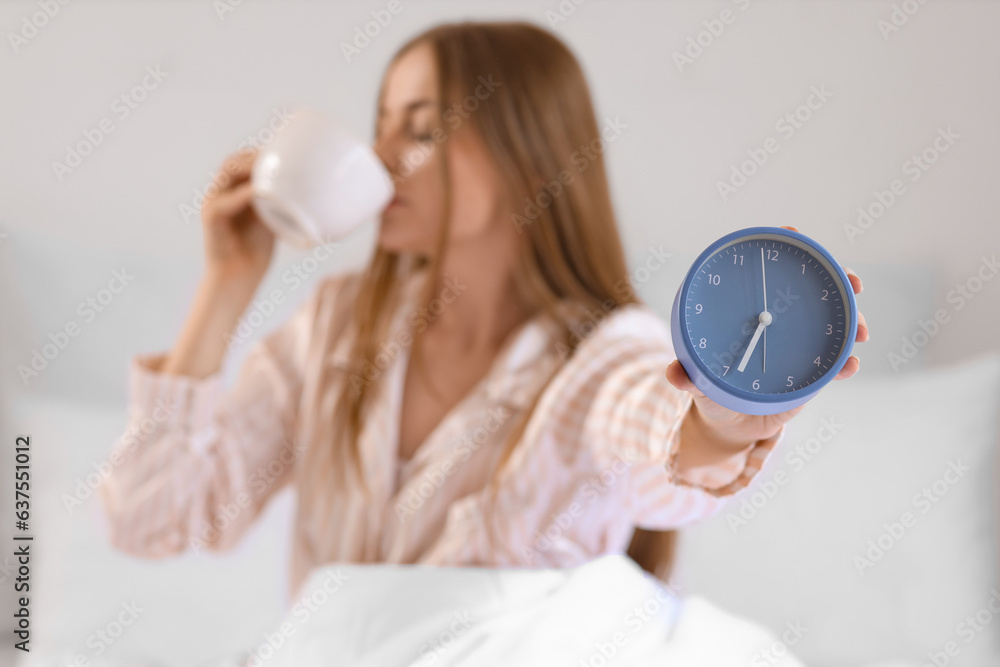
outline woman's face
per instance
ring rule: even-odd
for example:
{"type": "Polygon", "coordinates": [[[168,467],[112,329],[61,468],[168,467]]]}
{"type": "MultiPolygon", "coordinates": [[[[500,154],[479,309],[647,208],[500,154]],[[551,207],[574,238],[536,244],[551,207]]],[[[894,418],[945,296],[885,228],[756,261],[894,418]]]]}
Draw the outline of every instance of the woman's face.
{"type": "Polygon", "coordinates": [[[447,135],[437,92],[437,78],[432,49],[427,43],[413,48],[397,60],[386,74],[376,128],[375,150],[395,179],[396,197],[382,214],[378,243],[383,250],[430,255],[435,250],[442,221],[445,191],[440,166],[443,151],[448,151],[451,172],[452,206],[448,244],[454,245],[483,236],[507,218],[501,180],[483,142],[465,116],[473,111],[448,114],[448,121],[453,131],[447,135]]]}

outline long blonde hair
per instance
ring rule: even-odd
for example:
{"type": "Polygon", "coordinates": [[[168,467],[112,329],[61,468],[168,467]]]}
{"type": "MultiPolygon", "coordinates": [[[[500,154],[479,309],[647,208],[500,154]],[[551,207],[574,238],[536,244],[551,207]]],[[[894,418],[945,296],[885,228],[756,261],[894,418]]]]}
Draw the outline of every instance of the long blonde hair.
{"type": "MultiPolygon", "coordinates": [[[[486,76],[501,84],[465,119],[484,141],[516,203],[536,200],[548,204],[531,209],[531,215],[511,216],[522,240],[516,272],[520,296],[532,311],[549,313],[564,332],[558,342],[570,357],[581,339],[572,332],[582,314],[639,302],[630,284],[601,151],[590,152],[585,170],[573,172],[573,183],[555,196],[541,197],[547,184],[557,183],[580,149],[601,137],[586,79],[576,58],[558,38],[534,25],[520,22],[464,22],[436,26],[414,37],[397,51],[392,63],[418,44],[430,45],[436,64],[442,113],[468,98],[486,76]],[[566,311],[565,303],[576,305],[576,314],[566,311]]],[[[327,378],[321,376],[316,398],[318,407],[335,406],[328,423],[336,428],[332,436],[319,428],[306,445],[299,488],[300,502],[312,503],[313,517],[329,532],[329,495],[336,484],[357,483],[366,490],[358,439],[379,378],[356,387],[342,381],[337,397],[323,396],[327,378]]],[[[360,374],[366,360],[374,360],[386,335],[389,317],[399,293],[398,287],[413,270],[428,270],[422,302],[429,305],[439,278],[449,230],[451,191],[447,151],[441,151],[440,166],[445,185],[443,223],[435,254],[428,258],[415,258],[377,249],[361,278],[355,298],[352,323],[356,333],[350,357],[360,374]]],[[[672,559],[675,533],[637,530],[628,553],[646,570],[665,579],[672,559]]],[[[531,406],[507,441],[494,473],[494,483],[511,456],[535,407],[531,406]]],[[[421,329],[414,331],[412,357],[417,372],[427,373],[421,352],[421,329]]]]}

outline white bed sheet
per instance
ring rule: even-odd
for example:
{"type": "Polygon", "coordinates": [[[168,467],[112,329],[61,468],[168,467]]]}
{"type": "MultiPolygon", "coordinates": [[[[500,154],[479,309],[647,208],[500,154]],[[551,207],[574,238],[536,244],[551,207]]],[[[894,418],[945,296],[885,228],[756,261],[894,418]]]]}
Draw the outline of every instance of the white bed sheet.
{"type": "Polygon", "coordinates": [[[606,556],[580,567],[562,570],[513,570],[374,565],[360,566],[330,566],[316,570],[280,625],[251,650],[247,664],[280,667],[319,665],[350,665],[354,667],[492,665],[711,665],[718,667],[764,664],[776,667],[792,667],[803,664],[790,654],[796,633],[790,627],[782,637],[773,635],[761,626],[726,612],[701,597],[680,597],[642,571],[626,556],[606,556]]]}

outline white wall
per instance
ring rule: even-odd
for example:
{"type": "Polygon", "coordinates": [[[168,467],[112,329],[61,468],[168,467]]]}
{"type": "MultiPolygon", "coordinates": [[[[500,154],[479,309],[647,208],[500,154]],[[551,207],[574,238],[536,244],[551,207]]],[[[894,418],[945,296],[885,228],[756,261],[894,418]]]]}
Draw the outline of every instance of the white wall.
{"type": "MultiPolygon", "coordinates": [[[[628,127],[608,151],[614,193],[631,261],[639,267],[652,244],[676,253],[676,263],[643,287],[648,300],[665,309],[688,262],[703,246],[732,229],[759,224],[792,224],[827,245],[847,267],[899,264],[900,285],[867,284],[861,304],[872,325],[874,345],[901,346],[895,328],[880,329],[897,297],[881,302],[892,290],[906,289],[922,315],[944,307],[951,320],[926,347],[927,358],[938,363],[996,347],[1000,281],[989,282],[958,312],[946,293],[971,278],[1000,245],[1000,227],[990,202],[1000,137],[996,121],[1000,100],[1000,48],[993,32],[1000,19],[1000,5],[987,2],[928,3],[885,40],[876,23],[892,18],[890,2],[605,2],[590,0],[554,26],[585,63],[600,116],[619,117],[628,127]],[[725,202],[716,184],[770,136],[781,148],[725,202]],[[845,226],[897,177],[907,190],[865,233],[849,242],[845,226]],[[961,136],[917,182],[911,182],[902,164],[931,144],[941,126],[961,136]],[[673,56],[726,9],[733,20],[702,54],[679,72],[673,56]],[[833,94],[789,139],[774,123],[805,102],[815,85],[833,94]],[[931,270],[931,290],[906,271],[914,266],[931,270]]],[[[211,3],[70,3],[15,54],[9,42],[0,61],[5,101],[1,107],[0,231],[8,287],[22,321],[7,329],[2,372],[8,379],[53,330],[76,318],[76,304],[105,285],[113,268],[123,266],[138,276],[124,296],[88,325],[74,346],[26,388],[75,394],[86,384],[86,396],[122,399],[122,366],[133,351],[167,347],[173,339],[200,269],[200,230],[179,213],[228,152],[268,123],[273,109],[308,103],[344,117],[359,133],[369,135],[378,79],[390,55],[406,37],[435,22],[465,18],[521,18],[547,24],[559,2],[402,2],[402,10],[350,64],[339,47],[385,3],[247,2],[220,17],[211,3]],[[106,116],[116,129],[60,183],[51,165],[106,116]],[[168,74],[128,118],[121,119],[113,100],[141,82],[149,65],[168,74]]],[[[322,270],[363,262],[373,238],[370,227],[354,235],[322,270]]],[[[0,25],[18,30],[24,17],[39,9],[32,3],[9,2],[0,7],[0,25]]],[[[882,368],[886,349],[860,351],[882,368]]],[[[277,263],[286,267],[298,256],[283,252],[277,263]]],[[[916,317],[908,317],[908,334],[918,331],[916,317]]],[[[885,271],[867,275],[883,282],[885,271]]]]}

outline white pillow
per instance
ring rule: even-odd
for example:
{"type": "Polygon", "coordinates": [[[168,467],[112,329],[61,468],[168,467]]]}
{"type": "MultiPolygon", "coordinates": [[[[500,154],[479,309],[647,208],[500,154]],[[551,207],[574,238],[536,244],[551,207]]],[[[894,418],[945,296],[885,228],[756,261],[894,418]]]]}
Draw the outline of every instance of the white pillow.
{"type": "Polygon", "coordinates": [[[1000,404],[1000,358],[990,355],[952,367],[895,376],[858,377],[829,385],[790,423],[786,437],[753,484],[731,500],[718,515],[687,531],[681,538],[677,575],[685,592],[702,594],[725,608],[758,620],[775,631],[787,622],[802,622],[809,630],[794,651],[809,665],[849,665],[902,658],[932,665],[930,654],[952,666],[1000,664],[1000,620],[987,604],[1000,611],[994,526],[994,448],[997,442],[997,409],[1000,404]],[[982,630],[970,632],[966,619],[981,613],[982,630]],[[938,501],[915,497],[925,486],[938,501]]]}

